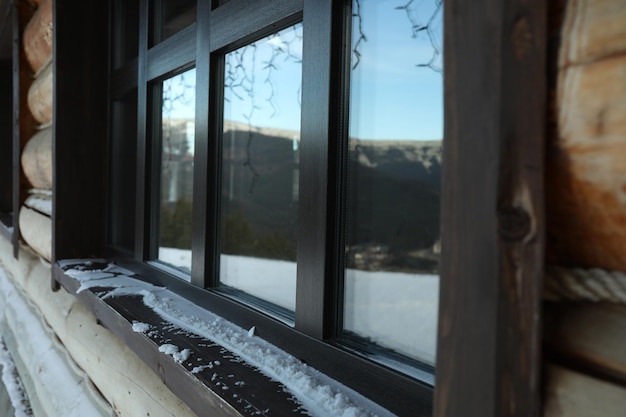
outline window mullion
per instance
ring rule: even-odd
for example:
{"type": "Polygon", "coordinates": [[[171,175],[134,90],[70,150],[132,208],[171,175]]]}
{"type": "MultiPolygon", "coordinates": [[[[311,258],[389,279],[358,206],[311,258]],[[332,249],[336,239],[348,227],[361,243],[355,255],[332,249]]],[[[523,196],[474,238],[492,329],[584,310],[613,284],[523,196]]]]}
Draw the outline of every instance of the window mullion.
{"type": "Polygon", "coordinates": [[[339,242],[336,224],[338,201],[336,182],[339,181],[336,161],[342,137],[339,129],[340,99],[336,81],[341,68],[334,68],[341,60],[333,60],[333,53],[337,50],[332,40],[337,33],[337,28],[332,27],[340,1],[304,1],[303,42],[302,110],[299,214],[296,304],[296,328],[313,337],[324,339],[332,336],[335,326],[337,293],[335,293],[338,269],[339,242]]]}
{"type": "Polygon", "coordinates": [[[196,63],[196,100],[194,168],[192,254],[192,283],[200,287],[209,287],[211,280],[214,275],[215,231],[216,224],[215,205],[216,192],[214,170],[208,175],[209,166],[214,167],[216,159],[214,145],[216,141],[209,134],[210,95],[211,87],[210,30],[210,22],[211,4],[210,0],[199,0],[197,8],[196,63]]]}
{"type": "Polygon", "coordinates": [[[149,229],[149,217],[145,202],[150,201],[150,191],[146,183],[149,173],[147,138],[148,100],[147,71],[148,27],[148,12],[149,4],[148,0],[141,0],[140,5],[139,38],[138,60],[137,109],[137,180],[135,235],[135,258],[139,260],[147,259],[149,249],[148,240],[150,236],[146,233],[149,229]]]}

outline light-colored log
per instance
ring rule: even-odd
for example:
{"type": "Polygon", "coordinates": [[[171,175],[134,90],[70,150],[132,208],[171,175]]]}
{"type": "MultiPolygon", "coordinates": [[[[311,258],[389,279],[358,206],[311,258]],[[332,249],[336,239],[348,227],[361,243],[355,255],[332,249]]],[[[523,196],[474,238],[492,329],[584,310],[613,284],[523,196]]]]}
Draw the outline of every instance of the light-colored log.
{"type": "Polygon", "coordinates": [[[558,133],[556,137],[551,138],[547,161],[547,202],[549,250],[548,261],[555,264],[588,267],[597,267],[609,270],[626,271],[626,53],[609,57],[584,65],[571,66],[560,71],[557,92],[557,113],[558,133]]]}
{"type": "MultiPolygon", "coordinates": [[[[53,293],[50,289],[50,268],[42,264],[32,253],[21,248],[18,259],[13,257],[11,243],[0,235],[0,262],[7,271],[11,273],[16,285],[23,289],[30,300],[53,330],[76,363],[86,373],[113,408],[118,416],[187,417],[196,416],[193,412],[163,384],[159,376],[148,367],[127,345],[109,330],[99,325],[94,314],[85,307],[76,297],[63,290],[53,293]]],[[[206,415],[218,417],[233,416],[228,406],[222,407],[216,405],[215,409],[206,410],[206,415]]],[[[222,401],[215,395],[216,404],[222,401]]]]}
{"type": "Polygon", "coordinates": [[[562,32],[562,42],[559,57],[559,67],[563,67],[585,63],[626,52],[626,1],[620,0],[568,0],[562,32]]]}
{"type": "Polygon", "coordinates": [[[544,310],[544,339],[547,346],[556,354],[565,355],[571,359],[585,365],[603,369],[614,375],[621,374],[626,381],[626,306],[609,303],[549,303],[544,310]]]}
{"type": "Polygon", "coordinates": [[[32,188],[49,190],[52,189],[53,181],[52,152],[52,128],[46,128],[36,133],[27,143],[22,153],[21,158],[22,168],[25,175],[31,184],[32,188]]]}
{"type": "Polygon", "coordinates": [[[626,413],[626,388],[606,382],[554,365],[547,365],[546,391],[544,417],[624,417],[626,413]]]}
{"type": "Polygon", "coordinates": [[[49,262],[51,259],[52,223],[50,217],[44,215],[27,207],[22,206],[19,215],[19,222],[20,232],[24,240],[31,248],[36,253],[49,262]]]}
{"type": "Polygon", "coordinates": [[[37,10],[24,30],[23,37],[23,45],[26,58],[35,74],[47,62],[51,59],[53,47],[53,37],[52,0],[43,0],[37,10]]]}
{"type": "Polygon", "coordinates": [[[37,77],[29,89],[28,94],[28,107],[36,121],[42,125],[46,125],[52,121],[53,107],[53,65],[48,65],[37,77]]]}

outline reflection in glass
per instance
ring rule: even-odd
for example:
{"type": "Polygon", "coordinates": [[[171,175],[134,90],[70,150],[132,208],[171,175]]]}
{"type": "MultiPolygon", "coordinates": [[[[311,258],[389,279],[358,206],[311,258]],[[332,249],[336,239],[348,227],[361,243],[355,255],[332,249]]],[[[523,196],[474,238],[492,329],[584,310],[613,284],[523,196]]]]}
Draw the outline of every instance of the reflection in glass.
{"type": "Polygon", "coordinates": [[[222,176],[220,285],[226,290],[233,289],[292,312],[295,308],[296,250],[296,233],[298,194],[302,28],[299,24],[226,54],[225,60],[224,119],[222,150],[222,176]]]}
{"type": "Polygon", "coordinates": [[[158,260],[187,273],[191,272],[192,210],[193,171],[195,122],[195,68],[163,81],[162,88],[161,132],[160,201],[158,253],[158,260]]]}
{"type": "Polygon", "coordinates": [[[410,363],[417,361],[434,365],[438,290],[440,185],[442,160],[443,96],[441,65],[441,0],[426,1],[417,4],[402,2],[366,2],[354,0],[353,16],[349,130],[349,158],[344,320],[344,334],[346,341],[366,341],[367,350],[380,358],[393,358],[410,363]]]}
{"type": "Polygon", "coordinates": [[[163,41],[196,21],[197,5],[197,0],[151,0],[149,6],[150,19],[149,42],[150,46],[154,46],[158,43],[163,41]]]}

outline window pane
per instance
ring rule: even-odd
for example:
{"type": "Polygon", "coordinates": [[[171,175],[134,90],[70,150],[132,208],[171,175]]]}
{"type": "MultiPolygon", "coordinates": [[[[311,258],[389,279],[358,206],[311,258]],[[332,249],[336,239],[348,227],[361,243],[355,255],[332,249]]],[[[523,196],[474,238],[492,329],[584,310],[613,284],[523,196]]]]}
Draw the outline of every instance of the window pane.
{"type": "Polygon", "coordinates": [[[344,318],[344,335],[346,339],[359,340],[364,349],[383,358],[404,358],[434,364],[437,325],[440,194],[443,124],[443,91],[441,65],[441,0],[434,0],[417,3],[400,1],[372,2],[355,0],[353,4],[351,79],[349,125],[349,159],[344,318]]]}
{"type": "Polygon", "coordinates": [[[111,196],[109,208],[110,212],[110,243],[131,252],[134,251],[135,233],[135,215],[136,183],[134,179],[136,175],[137,101],[137,91],[133,90],[123,98],[113,102],[111,115],[112,123],[110,154],[110,173],[111,179],[110,188],[111,196]]]}
{"type": "Polygon", "coordinates": [[[151,0],[149,5],[150,19],[149,42],[151,47],[163,41],[196,21],[196,14],[197,4],[196,0],[151,0]]]}
{"type": "Polygon", "coordinates": [[[195,123],[195,68],[168,79],[162,82],[161,137],[160,197],[158,260],[189,274],[191,270],[192,211],[193,168],[195,123]]]}
{"type": "Polygon", "coordinates": [[[302,28],[299,24],[227,54],[225,58],[224,121],[222,152],[221,252],[220,265],[220,282],[223,287],[233,288],[291,311],[295,309],[296,251],[296,234],[298,195],[302,28]]]}

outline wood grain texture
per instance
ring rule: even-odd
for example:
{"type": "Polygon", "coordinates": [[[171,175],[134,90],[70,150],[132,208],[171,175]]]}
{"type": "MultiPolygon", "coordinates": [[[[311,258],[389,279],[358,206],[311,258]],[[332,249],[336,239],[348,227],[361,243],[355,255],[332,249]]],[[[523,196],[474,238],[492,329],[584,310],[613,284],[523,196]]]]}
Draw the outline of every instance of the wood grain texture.
{"type": "Polygon", "coordinates": [[[30,21],[24,30],[23,41],[23,47],[30,67],[35,74],[52,58],[53,18],[52,11],[53,9],[52,0],[43,0],[30,21]]]}
{"type": "Polygon", "coordinates": [[[567,361],[572,366],[578,366],[606,379],[620,381],[626,385],[626,318],[626,306],[608,303],[549,303],[545,310],[545,325],[544,340],[546,348],[555,356],[567,361]]]}
{"type": "Polygon", "coordinates": [[[562,46],[559,52],[559,67],[563,68],[568,66],[584,64],[610,56],[622,54],[626,51],[626,2],[619,0],[569,0],[566,7],[562,31],[562,46]]]}
{"type": "Polygon", "coordinates": [[[546,376],[546,385],[544,417],[587,417],[591,416],[614,417],[623,417],[626,409],[626,388],[592,378],[588,376],[551,364],[547,369],[546,376]]]}
{"type": "Polygon", "coordinates": [[[548,139],[547,168],[548,261],[555,264],[585,267],[598,267],[611,270],[626,271],[626,181],[626,102],[624,94],[626,90],[626,3],[619,0],[578,0],[567,3],[558,64],[558,77],[549,88],[554,91],[554,127],[548,139]]]}
{"type": "Polygon", "coordinates": [[[37,122],[42,125],[47,125],[52,121],[53,113],[53,65],[48,65],[39,75],[34,81],[28,90],[28,107],[32,115],[37,122]]]}
{"type": "Polygon", "coordinates": [[[51,190],[53,185],[52,146],[52,128],[46,128],[36,133],[28,142],[24,148],[21,157],[21,162],[24,173],[33,188],[51,190]]]}
{"type": "Polygon", "coordinates": [[[444,8],[444,100],[445,110],[443,195],[442,204],[442,248],[439,328],[435,393],[435,417],[523,417],[540,415],[541,331],[540,327],[544,236],[543,191],[543,161],[546,90],[546,3],[539,1],[518,1],[502,2],[486,0],[478,2],[447,1],[444,8]]]}

